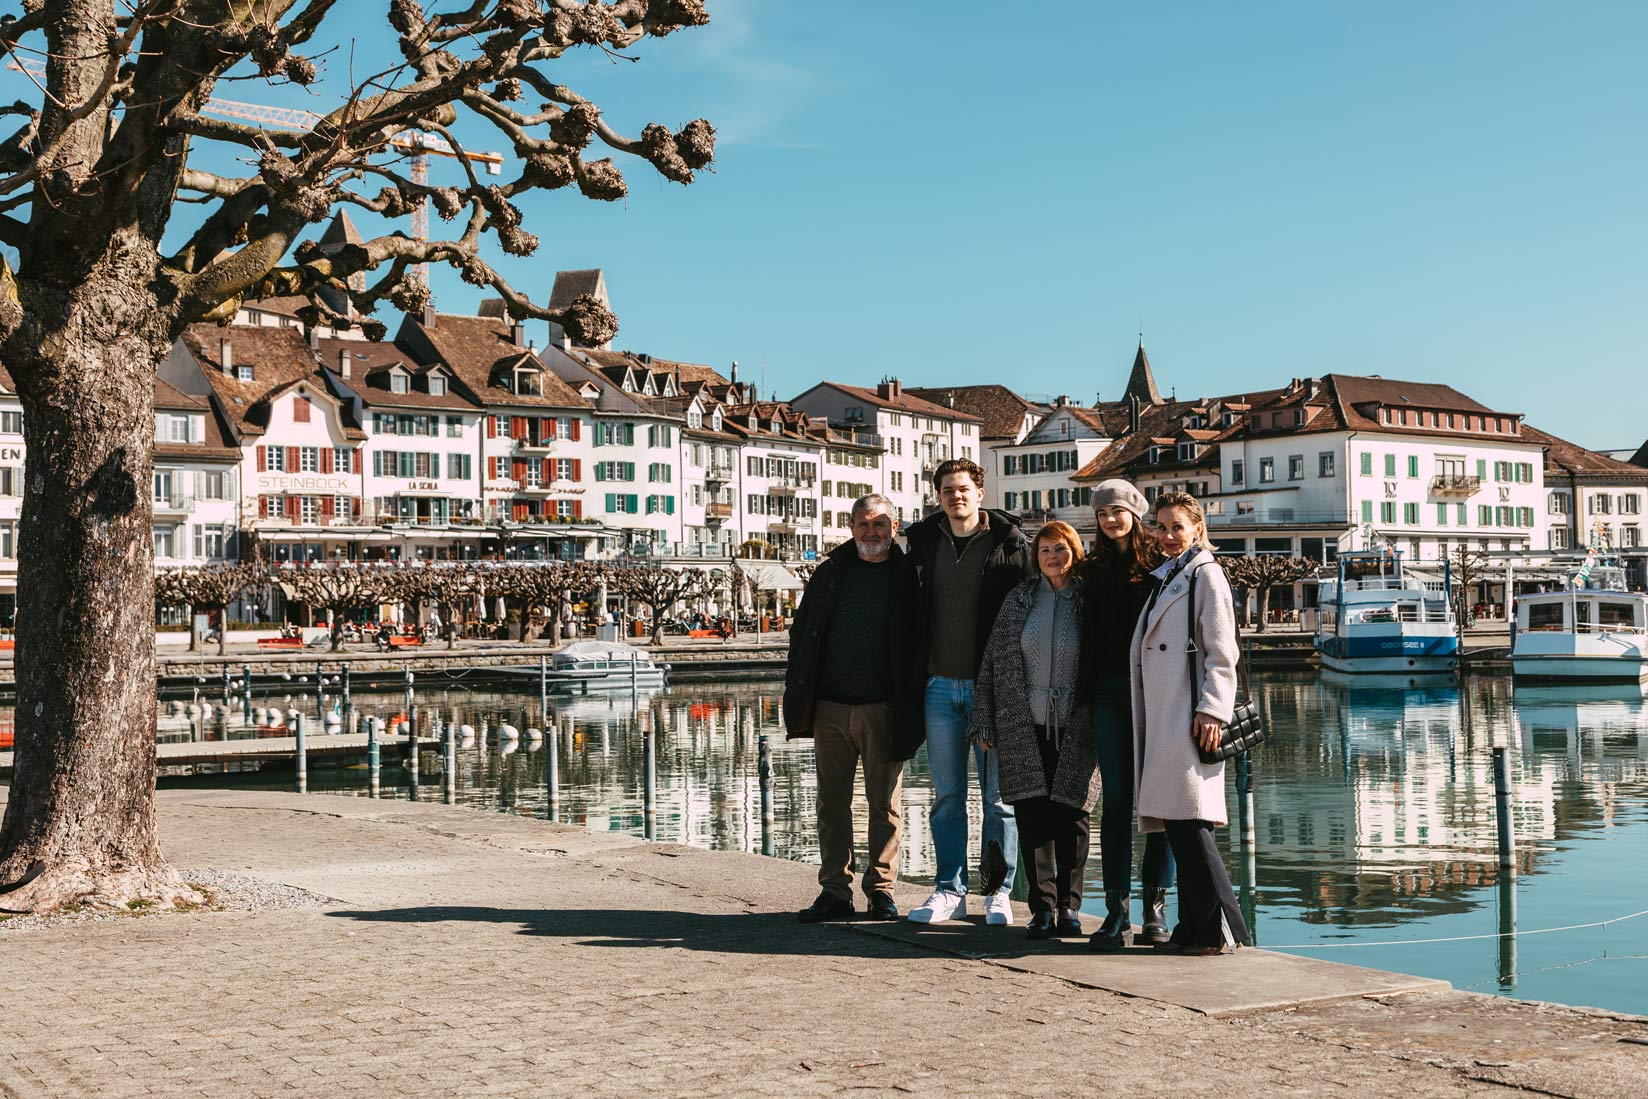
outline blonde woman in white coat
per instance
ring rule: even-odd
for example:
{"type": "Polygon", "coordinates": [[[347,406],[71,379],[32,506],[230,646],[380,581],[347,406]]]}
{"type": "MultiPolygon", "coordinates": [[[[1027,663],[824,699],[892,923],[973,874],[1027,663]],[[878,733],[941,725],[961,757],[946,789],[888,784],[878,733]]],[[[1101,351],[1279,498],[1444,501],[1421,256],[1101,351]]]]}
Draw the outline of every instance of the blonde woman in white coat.
{"type": "Polygon", "coordinates": [[[1139,619],[1131,644],[1132,699],[1137,803],[1141,832],[1165,832],[1178,866],[1178,923],[1168,941],[1154,948],[1168,953],[1212,955],[1247,941],[1248,933],[1212,830],[1227,823],[1223,763],[1203,764],[1197,746],[1216,747],[1235,704],[1238,647],[1233,604],[1228,581],[1210,551],[1201,505],[1187,493],[1166,493],[1156,499],[1152,522],[1166,561],[1154,573],[1160,584],[1139,619]],[[1196,650],[1195,673],[1187,649],[1193,636],[1196,650]],[[1190,621],[1192,583],[1195,621],[1190,621]]]}

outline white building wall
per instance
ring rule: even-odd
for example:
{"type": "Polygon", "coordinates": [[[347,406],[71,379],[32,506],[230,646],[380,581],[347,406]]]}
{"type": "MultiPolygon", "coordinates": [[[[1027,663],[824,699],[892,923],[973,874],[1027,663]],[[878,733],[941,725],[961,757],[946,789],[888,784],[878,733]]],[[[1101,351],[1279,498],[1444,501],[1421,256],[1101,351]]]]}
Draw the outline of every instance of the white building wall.
{"type": "Polygon", "coordinates": [[[304,398],[295,389],[284,392],[272,402],[267,433],[242,449],[240,510],[244,527],[295,526],[316,527],[350,525],[356,522],[351,512],[358,500],[363,512],[370,506],[365,489],[365,461],[357,458],[358,444],[344,435],[336,405],[308,386],[305,393],[311,400],[308,423],[296,418],[296,403],[304,398]],[[277,507],[279,497],[300,497],[296,520],[277,507]],[[324,516],[323,497],[334,500],[331,517],[324,516]],[[325,449],[332,452],[331,470],[326,472],[325,449]],[[266,500],[267,514],[260,516],[260,496],[266,500]]]}

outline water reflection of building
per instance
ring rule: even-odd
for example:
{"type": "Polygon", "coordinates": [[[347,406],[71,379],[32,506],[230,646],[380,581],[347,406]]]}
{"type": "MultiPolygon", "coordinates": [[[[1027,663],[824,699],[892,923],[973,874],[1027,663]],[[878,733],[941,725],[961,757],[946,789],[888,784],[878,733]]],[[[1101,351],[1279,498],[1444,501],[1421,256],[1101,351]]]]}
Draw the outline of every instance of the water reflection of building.
{"type": "Polygon", "coordinates": [[[1280,735],[1263,751],[1257,787],[1261,885],[1269,901],[1281,899],[1272,891],[1293,892],[1310,919],[1334,923],[1382,922],[1474,906],[1471,890],[1498,878],[1491,748],[1512,747],[1512,782],[1522,870],[1533,872],[1551,847],[1608,819],[1618,783],[1648,779],[1648,738],[1642,697],[1589,697],[1584,690],[1555,688],[1559,698],[1529,699],[1519,690],[1513,709],[1508,680],[1472,679],[1466,688],[1293,676],[1266,682],[1260,687],[1280,735]]]}

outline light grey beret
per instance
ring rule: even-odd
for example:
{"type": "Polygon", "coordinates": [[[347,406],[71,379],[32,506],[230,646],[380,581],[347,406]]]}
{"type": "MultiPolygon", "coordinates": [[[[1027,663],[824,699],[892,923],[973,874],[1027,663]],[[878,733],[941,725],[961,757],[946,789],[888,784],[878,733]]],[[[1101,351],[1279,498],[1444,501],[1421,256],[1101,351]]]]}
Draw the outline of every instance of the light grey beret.
{"type": "Polygon", "coordinates": [[[1136,518],[1143,519],[1149,510],[1149,505],[1140,491],[1130,482],[1124,479],[1117,478],[1104,481],[1094,488],[1091,503],[1094,509],[1110,506],[1120,506],[1134,514],[1136,518]]]}

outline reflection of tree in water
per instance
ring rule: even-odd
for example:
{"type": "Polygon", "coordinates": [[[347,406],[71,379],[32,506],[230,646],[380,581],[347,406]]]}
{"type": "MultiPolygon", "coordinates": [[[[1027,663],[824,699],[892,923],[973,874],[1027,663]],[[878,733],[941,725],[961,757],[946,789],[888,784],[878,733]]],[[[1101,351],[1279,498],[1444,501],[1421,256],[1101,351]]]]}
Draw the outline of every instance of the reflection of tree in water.
{"type": "MultiPolygon", "coordinates": [[[[1499,880],[1490,753],[1494,744],[1511,745],[1521,874],[1539,873],[1549,851],[1606,825],[1621,794],[1639,806],[1648,792],[1648,745],[1641,697],[1593,698],[1566,688],[1545,709],[1543,729],[1525,690],[1513,701],[1509,679],[1473,678],[1462,689],[1445,680],[1434,686],[1372,686],[1367,681],[1329,682],[1307,674],[1268,675],[1258,684],[1276,734],[1260,756],[1256,790],[1261,904],[1296,909],[1306,922],[1338,926],[1381,925],[1466,911],[1492,899],[1481,890],[1499,880]]],[[[1227,836],[1232,862],[1240,856],[1227,836]]]]}

